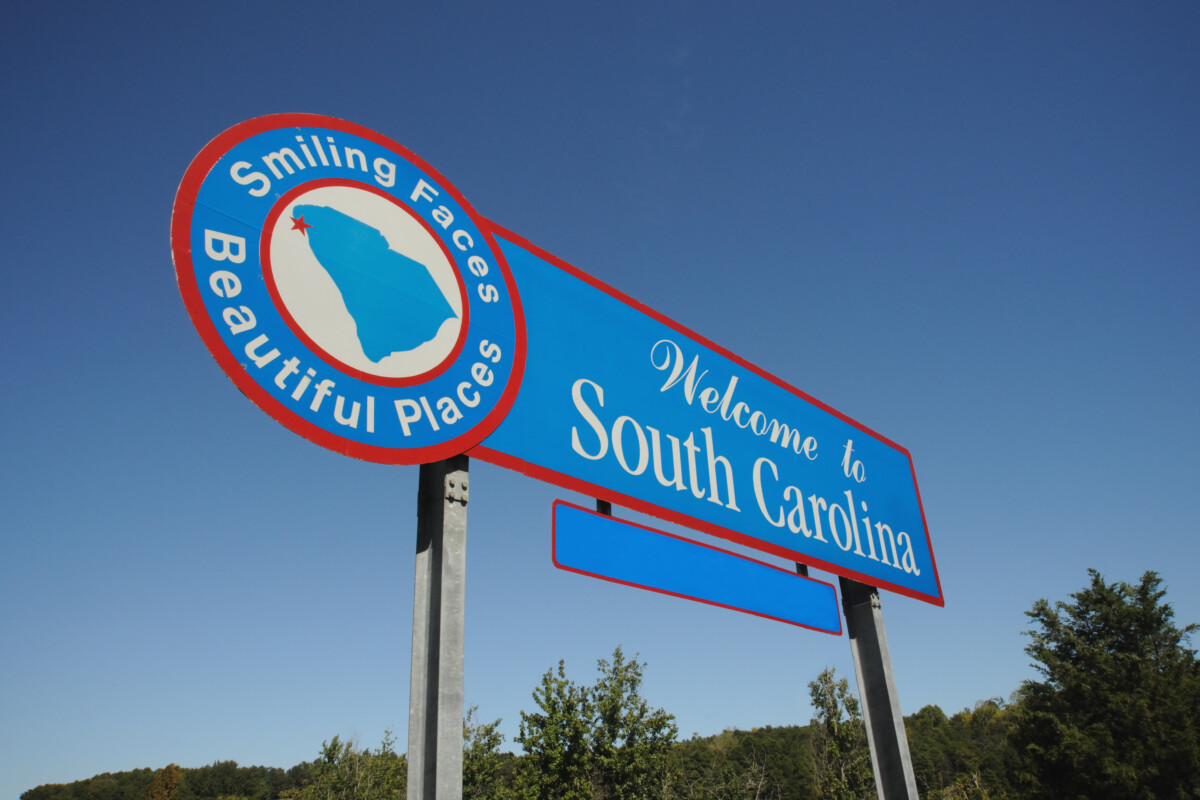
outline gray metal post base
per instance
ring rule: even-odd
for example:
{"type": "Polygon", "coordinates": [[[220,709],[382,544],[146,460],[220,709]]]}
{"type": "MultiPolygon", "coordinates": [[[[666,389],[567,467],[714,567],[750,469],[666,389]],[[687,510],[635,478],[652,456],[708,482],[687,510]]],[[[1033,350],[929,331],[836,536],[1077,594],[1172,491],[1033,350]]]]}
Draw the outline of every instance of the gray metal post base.
{"type": "Polygon", "coordinates": [[[882,800],[917,800],[918,795],[883,622],[879,593],[875,588],[844,578],[839,578],[847,629],[851,644],[864,720],[867,732],[878,796],[882,800]]]}
{"type": "Polygon", "coordinates": [[[459,455],[444,461],[420,466],[410,699],[407,800],[462,800],[463,672],[465,605],[466,510],[468,495],[468,457],[459,455]]]}

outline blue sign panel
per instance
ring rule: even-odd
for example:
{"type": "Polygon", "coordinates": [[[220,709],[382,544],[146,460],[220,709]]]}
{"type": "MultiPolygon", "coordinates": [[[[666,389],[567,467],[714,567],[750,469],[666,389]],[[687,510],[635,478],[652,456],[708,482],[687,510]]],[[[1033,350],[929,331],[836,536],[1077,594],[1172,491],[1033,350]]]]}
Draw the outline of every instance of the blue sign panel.
{"type": "Polygon", "coordinates": [[[842,629],[834,586],[754,560],[557,501],[554,507],[554,564],[560,569],[744,612],[837,635],[842,629]]]}
{"type": "Polygon", "coordinates": [[[602,499],[847,577],[940,605],[944,604],[909,453],[883,437],[508,232],[495,227],[498,244],[512,272],[525,312],[527,343],[525,375],[519,395],[500,426],[472,454],[602,499]]]}
{"type": "Polygon", "coordinates": [[[389,463],[424,463],[464,452],[578,491],[828,571],[940,605],[944,603],[910,456],[903,448],[478,215],[444,177],[404,147],[366,128],[320,115],[283,114],[248,120],[219,135],[193,160],[179,188],[172,219],[172,246],[178,283],[190,316],[214,357],[241,390],[276,420],[320,445],[358,458],[389,463]]]}

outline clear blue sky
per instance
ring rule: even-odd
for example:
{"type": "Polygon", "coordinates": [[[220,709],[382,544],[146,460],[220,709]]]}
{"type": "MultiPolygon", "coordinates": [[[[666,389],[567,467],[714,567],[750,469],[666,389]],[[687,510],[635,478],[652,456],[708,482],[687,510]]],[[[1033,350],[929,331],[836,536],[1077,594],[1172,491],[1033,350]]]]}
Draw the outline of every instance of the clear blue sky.
{"type": "MultiPolygon", "coordinates": [[[[0,537],[0,797],[105,771],[225,761],[291,767],[337,733],[374,745],[389,726],[406,742],[417,469],[351,461],[294,436],[243,398],[207,353],[178,296],[169,247],[170,206],[184,169],[208,139],[243,119],[280,111],[317,112],[358,122],[404,144],[441,171],[482,214],[904,445],[913,453],[947,606],[886,595],[884,609],[904,712],[934,703],[951,712],[1012,691],[1033,672],[1024,653],[1025,612],[1037,598],[1066,599],[1094,566],[1112,581],[1160,571],[1181,624],[1200,620],[1197,488],[1200,475],[1200,4],[1180,3],[833,4],[629,3],[316,4],[15,4],[0,31],[0,241],[3,245],[0,537]]],[[[826,665],[852,677],[848,640],[554,571],[550,562],[550,502],[569,493],[476,461],[470,506],[466,697],[511,738],[541,674],[561,658],[580,681],[618,644],[647,661],[646,696],[677,716],[682,735],[808,721],[807,683],[826,665]]]]}

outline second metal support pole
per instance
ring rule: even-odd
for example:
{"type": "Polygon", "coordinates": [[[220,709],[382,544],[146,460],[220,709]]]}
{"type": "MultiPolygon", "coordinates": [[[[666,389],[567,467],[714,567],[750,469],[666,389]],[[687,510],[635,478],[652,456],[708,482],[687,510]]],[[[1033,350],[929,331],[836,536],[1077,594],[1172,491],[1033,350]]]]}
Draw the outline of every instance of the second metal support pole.
{"type": "Polygon", "coordinates": [[[468,497],[468,457],[459,455],[444,461],[420,466],[410,699],[407,800],[462,800],[463,671],[465,604],[466,509],[468,497]]]}
{"type": "Polygon", "coordinates": [[[839,578],[848,636],[850,640],[879,800],[917,800],[918,795],[883,622],[880,598],[877,589],[845,578],[839,578]]]}

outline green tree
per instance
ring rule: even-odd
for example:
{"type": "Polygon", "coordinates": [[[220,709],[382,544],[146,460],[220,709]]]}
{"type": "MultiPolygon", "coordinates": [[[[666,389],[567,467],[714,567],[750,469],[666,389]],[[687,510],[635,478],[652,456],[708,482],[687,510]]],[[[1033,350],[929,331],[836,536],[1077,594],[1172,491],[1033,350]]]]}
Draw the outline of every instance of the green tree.
{"type": "Polygon", "coordinates": [[[670,781],[667,797],[675,800],[736,800],[741,781],[738,768],[732,756],[737,746],[737,731],[728,729],[719,734],[703,738],[694,733],[691,739],[676,743],[672,748],[670,756],[670,781]]]}
{"type": "Polygon", "coordinates": [[[645,667],[635,659],[625,661],[621,648],[616,647],[611,664],[603,659],[598,661],[599,679],[590,692],[594,714],[593,730],[591,747],[595,763],[593,781],[600,789],[600,797],[622,800],[648,797],[661,785],[665,775],[667,753],[678,735],[674,717],[661,709],[651,708],[640,692],[645,667]]]}
{"type": "MultiPolygon", "coordinates": [[[[266,767],[239,767],[233,760],[195,768],[181,768],[182,779],[176,800],[215,800],[222,797],[255,800],[276,800],[284,790],[298,787],[309,781],[310,771],[307,762],[288,770],[266,767]]],[[[23,792],[21,800],[142,800],[150,784],[161,770],[142,768],[118,773],[105,773],[68,784],[45,785],[23,792]]]]}
{"type": "Polygon", "coordinates": [[[694,737],[671,747],[671,781],[667,797],[673,800],[809,800],[815,793],[812,781],[812,757],[809,728],[796,726],[776,728],[770,726],[749,731],[729,729],[711,737],[694,737]]]}
{"type": "Polygon", "coordinates": [[[818,797],[833,800],[871,800],[876,794],[868,744],[858,701],[851,693],[846,678],[838,679],[833,668],[826,668],[809,686],[812,703],[818,714],[813,723],[814,729],[813,750],[818,797]]]}
{"type": "Polygon", "coordinates": [[[173,762],[157,772],[143,795],[143,800],[177,800],[181,792],[183,783],[183,774],[181,768],[173,762]]]}
{"type": "Polygon", "coordinates": [[[1016,755],[1009,740],[1013,726],[1013,713],[999,697],[976,703],[974,710],[965,709],[948,719],[938,706],[927,706],[906,718],[905,722],[918,790],[923,798],[955,798],[984,796],[995,799],[1006,797],[1011,793],[1010,777],[1014,771],[1016,755]]]}
{"type": "Polygon", "coordinates": [[[953,781],[955,772],[954,753],[949,722],[941,708],[935,705],[927,705],[905,719],[906,732],[918,790],[921,797],[934,797],[953,781]]]}
{"type": "Polygon", "coordinates": [[[953,783],[946,789],[936,796],[938,800],[1003,800],[1007,796],[1003,793],[994,793],[987,788],[979,772],[959,774],[953,783]]]}
{"type": "Polygon", "coordinates": [[[1185,646],[1196,625],[1177,628],[1158,575],[1147,571],[1138,584],[1108,583],[1093,569],[1089,586],[1072,595],[1073,603],[1037,601],[1027,614],[1038,627],[1026,632],[1032,639],[1026,649],[1043,680],[1025,680],[1020,691],[1014,743],[1026,757],[1021,777],[1035,798],[1092,798],[1149,800],[1200,796],[1200,670],[1195,651],[1185,646]]]}
{"type": "Polygon", "coordinates": [[[532,695],[538,711],[529,713],[522,711],[518,735],[515,740],[526,753],[516,779],[521,797],[539,800],[590,800],[590,739],[592,712],[587,689],[566,678],[564,662],[560,660],[556,671],[548,670],[532,695]]]}
{"type": "Polygon", "coordinates": [[[1016,769],[1017,755],[1011,744],[1011,736],[1015,720],[1014,713],[1000,697],[976,702],[973,711],[964,710],[950,718],[949,723],[954,748],[953,754],[956,771],[954,783],[958,785],[960,796],[972,797],[978,795],[993,798],[1005,798],[1013,791],[1010,780],[1016,769]]]}
{"type": "Polygon", "coordinates": [[[678,732],[672,715],[650,706],[640,694],[644,665],[634,659],[627,662],[619,646],[610,661],[598,660],[599,680],[592,686],[582,686],[567,678],[562,660],[556,670],[547,671],[532,695],[538,710],[531,713],[523,712],[517,740],[526,754],[517,775],[517,787],[521,796],[538,800],[630,800],[660,794],[667,774],[667,754],[678,732]]]}
{"type": "Polygon", "coordinates": [[[321,754],[311,766],[310,782],[301,788],[286,791],[280,796],[288,800],[402,800],[406,790],[407,766],[405,758],[394,753],[394,737],[388,730],[377,750],[359,749],[353,741],[343,741],[337,736],[327,743],[323,743],[321,754]]]}
{"type": "Polygon", "coordinates": [[[463,727],[463,784],[462,797],[466,800],[478,800],[504,798],[510,794],[509,787],[514,758],[511,754],[499,751],[505,737],[497,731],[501,720],[488,723],[478,723],[474,720],[477,707],[472,706],[465,713],[463,727]]]}

